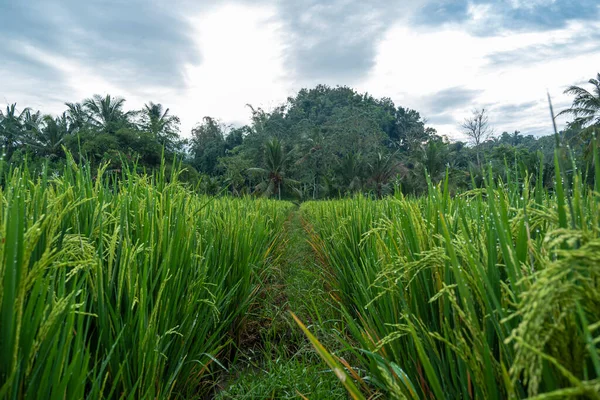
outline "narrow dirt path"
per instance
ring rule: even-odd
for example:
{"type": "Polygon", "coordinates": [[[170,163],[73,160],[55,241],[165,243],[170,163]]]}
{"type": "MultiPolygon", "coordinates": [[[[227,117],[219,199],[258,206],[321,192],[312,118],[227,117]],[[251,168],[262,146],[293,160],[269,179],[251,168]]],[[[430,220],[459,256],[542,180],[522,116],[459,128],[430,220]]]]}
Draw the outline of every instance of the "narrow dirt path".
{"type": "Polygon", "coordinates": [[[336,312],[328,293],[323,289],[324,282],[302,223],[300,212],[294,209],[290,214],[286,223],[281,243],[277,250],[277,261],[266,280],[258,302],[249,316],[250,340],[240,349],[240,354],[230,371],[229,378],[215,398],[220,399],[254,399],[258,398],[289,399],[307,398],[312,399],[346,399],[347,395],[333,374],[314,351],[312,347],[290,316],[291,310],[325,340],[328,321],[332,321],[336,312]]]}

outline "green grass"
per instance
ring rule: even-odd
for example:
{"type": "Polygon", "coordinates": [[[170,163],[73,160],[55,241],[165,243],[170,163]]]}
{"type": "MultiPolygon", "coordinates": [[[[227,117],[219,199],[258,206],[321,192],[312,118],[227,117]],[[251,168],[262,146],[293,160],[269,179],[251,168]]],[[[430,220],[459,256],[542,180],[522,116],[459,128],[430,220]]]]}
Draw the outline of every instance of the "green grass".
{"type": "Polygon", "coordinates": [[[165,176],[164,170],[152,176],[141,176],[125,171],[117,177],[79,167],[71,159],[63,173],[56,177],[32,176],[23,168],[9,171],[0,191],[0,283],[0,399],[42,398],[198,398],[210,392],[214,373],[226,367],[247,323],[246,312],[258,291],[291,204],[260,199],[211,199],[198,196],[177,182],[177,175],[165,176]]]}
{"type": "Polygon", "coordinates": [[[267,358],[261,363],[261,368],[243,370],[235,380],[217,395],[216,399],[298,399],[303,396],[312,399],[346,399],[345,391],[326,365],[299,357],[286,357],[280,360],[267,358]]]}
{"type": "MultiPolygon", "coordinates": [[[[310,202],[302,205],[303,216],[312,222],[312,243],[318,255],[333,272],[333,291],[340,301],[346,326],[344,334],[355,341],[356,367],[369,373],[357,380],[364,394],[382,393],[391,398],[478,398],[493,399],[516,398],[600,398],[600,194],[585,185],[581,171],[565,176],[556,162],[556,188],[552,193],[531,182],[531,176],[508,175],[508,182],[493,180],[491,171],[485,187],[450,197],[446,180],[438,185],[429,184],[429,195],[421,198],[396,197],[376,202],[362,197],[326,202],[310,202]]],[[[340,375],[347,381],[353,370],[340,375]]],[[[325,350],[324,359],[332,356],[325,350]]],[[[596,170],[596,183],[600,177],[596,170]]]]}
{"type": "Polygon", "coordinates": [[[324,285],[326,278],[314,259],[314,254],[308,242],[299,214],[294,212],[289,215],[279,247],[274,252],[276,256],[273,267],[256,301],[250,308],[250,319],[255,322],[254,340],[242,347],[234,367],[224,379],[216,399],[272,398],[285,399],[306,397],[312,399],[335,399],[346,398],[345,391],[326,363],[321,360],[291,316],[290,311],[294,310],[315,329],[319,331],[329,345],[336,346],[335,334],[341,322],[338,308],[334,301],[330,298],[324,285]]]}

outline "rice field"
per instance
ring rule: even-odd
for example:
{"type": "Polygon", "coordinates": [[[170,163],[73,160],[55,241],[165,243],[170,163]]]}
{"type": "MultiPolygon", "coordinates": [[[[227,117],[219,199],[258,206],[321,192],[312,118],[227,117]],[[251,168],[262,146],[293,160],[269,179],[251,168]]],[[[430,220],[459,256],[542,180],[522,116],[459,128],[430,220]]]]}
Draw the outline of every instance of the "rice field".
{"type": "MultiPolygon", "coordinates": [[[[171,399],[208,398],[215,396],[221,374],[234,364],[249,325],[258,325],[251,308],[280,294],[259,299],[279,254],[291,254],[296,259],[286,262],[298,278],[321,280],[327,296],[313,294],[319,284],[292,283],[310,289],[306,299],[291,299],[275,309],[267,336],[282,338],[290,332],[271,332],[286,328],[288,304],[305,304],[302,319],[293,316],[329,369],[325,370],[308,355],[264,361],[276,375],[270,379],[255,368],[226,390],[230,397],[248,387],[275,394],[274,385],[289,398],[308,398],[286,381],[301,373],[315,374],[302,379],[303,390],[310,391],[313,383],[321,386],[319,393],[335,396],[323,374],[336,375],[352,398],[431,399],[546,399],[581,398],[600,399],[600,161],[596,149],[594,167],[585,171],[565,168],[556,152],[554,189],[543,188],[541,168],[534,176],[515,169],[502,179],[490,172],[483,187],[451,196],[447,177],[440,184],[427,179],[428,195],[416,198],[400,194],[377,201],[364,196],[337,200],[307,202],[298,207],[289,202],[255,198],[205,197],[178,181],[178,168],[147,174],[124,171],[91,170],[70,158],[61,174],[33,174],[25,167],[0,172],[0,197],[0,399],[78,398],[171,399]],[[303,263],[318,263],[318,274],[305,274],[303,263]],[[335,317],[320,315],[333,298],[335,317]],[[294,234],[283,240],[285,227],[295,222],[294,234]],[[304,239],[311,245],[304,250],[296,244],[304,239]]],[[[273,354],[297,353],[302,344],[292,341],[289,349],[273,350],[273,346],[287,346],[280,338],[262,346],[273,354]]],[[[304,293],[293,288],[276,287],[282,293],[304,293]]]]}
{"type": "Polygon", "coordinates": [[[168,174],[164,168],[151,176],[125,171],[117,173],[80,167],[71,159],[62,174],[33,176],[24,167],[5,172],[0,193],[0,325],[0,399],[60,398],[65,399],[94,398],[158,399],[173,398],[200,398],[210,390],[212,374],[225,368],[244,328],[247,308],[254,298],[291,204],[263,199],[204,198],[178,182],[176,173],[168,174]]]}
{"type": "Polygon", "coordinates": [[[548,191],[531,175],[510,174],[502,181],[490,174],[483,188],[450,196],[447,181],[435,184],[428,180],[429,194],[421,199],[398,195],[378,202],[364,197],[323,202],[309,202],[302,205],[302,215],[312,226],[309,232],[312,245],[332,284],[332,295],[340,302],[343,318],[339,336],[352,356],[353,364],[320,345],[319,340],[298,321],[322,356],[335,371],[353,398],[436,399],[487,399],[532,398],[539,399],[600,398],[600,171],[596,147],[595,168],[587,171],[564,170],[557,151],[555,165],[556,181],[554,191],[548,191]],[[582,184],[584,176],[592,177],[592,185],[582,184]]]}

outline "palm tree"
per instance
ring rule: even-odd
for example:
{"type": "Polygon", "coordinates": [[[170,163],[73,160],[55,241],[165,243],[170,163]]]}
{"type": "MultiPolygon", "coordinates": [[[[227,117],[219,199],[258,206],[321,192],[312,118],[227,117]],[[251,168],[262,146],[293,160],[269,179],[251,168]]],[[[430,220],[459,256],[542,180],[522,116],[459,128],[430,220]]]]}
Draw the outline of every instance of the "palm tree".
{"type": "Polygon", "coordinates": [[[43,116],[44,126],[33,136],[28,144],[36,150],[40,155],[52,158],[59,157],[62,151],[61,147],[65,139],[72,131],[67,111],[60,116],[55,118],[49,115],[43,116]]]}
{"type": "Polygon", "coordinates": [[[585,148],[584,157],[589,159],[592,154],[592,133],[600,130],[600,73],[598,73],[595,79],[593,78],[588,81],[593,87],[591,91],[578,86],[571,86],[563,92],[575,96],[571,107],[559,113],[557,116],[569,114],[575,117],[574,121],[568,123],[568,127],[573,128],[579,132],[567,140],[580,142],[585,148]]]}
{"type": "Polygon", "coordinates": [[[115,133],[117,130],[128,122],[128,118],[131,114],[131,112],[124,112],[123,109],[125,99],[118,97],[111,97],[109,94],[104,97],[99,95],[95,95],[91,98],[84,100],[83,106],[89,113],[90,122],[97,127],[106,133],[115,133]]]}
{"type": "Polygon", "coordinates": [[[43,128],[44,123],[44,119],[40,111],[34,113],[30,109],[24,110],[23,123],[23,127],[28,136],[34,136],[38,134],[43,128]]]}
{"type": "Polygon", "coordinates": [[[398,171],[398,164],[394,159],[394,155],[385,156],[380,153],[378,153],[374,161],[368,165],[371,174],[370,179],[375,185],[376,194],[379,199],[383,197],[384,190],[388,189],[388,184],[391,179],[398,171]]]}
{"type": "Polygon", "coordinates": [[[361,154],[353,152],[347,153],[337,160],[337,171],[343,191],[353,193],[361,190],[362,186],[363,164],[361,154]]]}
{"type": "Polygon", "coordinates": [[[169,114],[169,108],[163,109],[162,104],[158,104],[151,102],[147,103],[142,110],[142,128],[148,132],[163,146],[170,151],[174,150],[176,140],[178,139],[178,134],[180,121],[178,117],[169,114]]]}
{"type": "Polygon", "coordinates": [[[421,163],[432,178],[435,179],[443,172],[447,161],[448,148],[441,138],[435,138],[421,146],[421,163]]]}
{"type": "Polygon", "coordinates": [[[591,92],[579,86],[571,86],[565,90],[564,94],[569,94],[575,96],[571,107],[559,113],[558,115],[572,114],[576,118],[574,122],[579,124],[583,127],[593,125],[600,126],[600,73],[598,73],[596,79],[593,78],[588,81],[593,87],[591,92]]]}
{"type": "Polygon", "coordinates": [[[16,108],[16,103],[11,105],[7,105],[5,112],[0,111],[0,139],[5,152],[6,160],[9,160],[19,144],[23,142],[25,133],[24,123],[26,114],[30,111],[27,107],[20,114],[16,108]]]}
{"type": "Polygon", "coordinates": [[[69,124],[70,130],[70,134],[82,128],[89,123],[90,118],[88,113],[81,103],[64,103],[68,108],[66,114],[69,124]]]}
{"type": "Polygon", "coordinates": [[[288,186],[297,183],[296,181],[289,179],[285,176],[285,169],[290,158],[291,152],[286,153],[281,142],[276,137],[266,142],[264,160],[265,168],[249,168],[248,171],[257,173],[263,176],[265,180],[256,186],[256,190],[263,193],[263,195],[268,196],[275,194],[281,199],[282,186],[288,186]]]}

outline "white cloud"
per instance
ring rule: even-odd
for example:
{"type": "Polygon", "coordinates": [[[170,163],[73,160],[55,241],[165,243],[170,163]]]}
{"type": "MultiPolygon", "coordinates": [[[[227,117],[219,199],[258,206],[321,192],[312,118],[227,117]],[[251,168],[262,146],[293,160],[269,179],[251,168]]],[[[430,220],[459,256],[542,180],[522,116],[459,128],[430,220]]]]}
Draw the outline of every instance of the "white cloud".
{"type": "MultiPolygon", "coordinates": [[[[295,7],[282,8],[279,3],[266,1],[253,4],[246,2],[223,2],[193,9],[177,9],[178,28],[165,30],[181,33],[168,36],[171,47],[155,42],[157,66],[165,64],[169,67],[154,74],[153,66],[143,74],[139,69],[144,57],[132,61],[119,52],[107,54],[101,65],[77,51],[86,43],[77,43],[86,29],[74,27],[62,39],[67,45],[51,48],[29,39],[8,39],[3,50],[9,55],[19,55],[13,59],[0,60],[0,101],[15,102],[55,114],[64,111],[64,101],[78,101],[97,93],[124,96],[128,109],[139,108],[148,101],[161,102],[182,119],[182,134],[188,136],[193,125],[208,115],[229,123],[249,122],[247,103],[269,109],[282,103],[299,89],[321,83],[332,85],[353,84],[357,90],[379,97],[391,97],[397,105],[413,108],[435,121],[438,132],[458,137],[458,123],[475,107],[488,107],[497,131],[519,129],[525,132],[539,132],[550,127],[546,101],[546,89],[550,91],[558,109],[568,105],[571,99],[561,93],[567,85],[586,81],[596,74],[600,59],[597,41],[600,24],[593,22],[570,22],[564,28],[541,32],[519,32],[501,31],[495,36],[477,36],[475,28],[494,24],[491,6],[470,6],[470,21],[432,26],[411,26],[410,17],[420,2],[410,2],[402,14],[390,16],[396,25],[381,24],[382,7],[373,15],[362,5],[344,17],[342,10],[349,2],[336,3],[341,13],[333,24],[333,6],[295,7]],[[523,112],[504,106],[535,103],[523,112]],[[194,45],[177,46],[178,39],[192,37],[194,45]],[[379,32],[364,42],[359,41],[369,29],[379,32]],[[340,52],[334,50],[355,42],[356,46],[340,52]],[[294,29],[294,11],[302,25],[294,29]],[[176,75],[182,70],[184,78],[183,86],[176,75]],[[189,12],[184,20],[179,20],[179,12],[189,12]],[[377,46],[373,64],[371,46],[377,46]],[[181,65],[182,60],[194,60],[181,65]]],[[[69,14],[57,9],[53,18],[61,22],[69,14]]],[[[524,0],[511,0],[514,6],[525,5],[524,0]]],[[[101,49],[109,48],[117,41],[102,44],[101,49]]],[[[137,34],[125,31],[130,39],[137,34]]],[[[140,36],[140,46],[147,45],[140,36]]],[[[536,0],[536,4],[550,0],[536,0]]]]}
{"type": "Polygon", "coordinates": [[[33,78],[0,67],[0,77],[11,77],[2,94],[8,103],[16,100],[21,104],[39,108],[46,112],[57,114],[65,110],[64,101],[79,101],[96,93],[117,95],[127,98],[126,109],[139,109],[148,101],[161,102],[182,119],[182,135],[188,136],[191,128],[205,116],[211,116],[228,123],[247,123],[250,113],[246,103],[269,109],[282,103],[293,91],[286,77],[286,69],[283,61],[285,48],[281,24],[276,17],[276,10],[271,7],[256,7],[236,4],[213,8],[201,15],[189,17],[191,25],[197,28],[191,33],[202,61],[199,65],[184,64],[185,86],[183,90],[166,86],[152,85],[146,81],[141,88],[129,84],[126,88],[116,80],[111,79],[111,74],[134,73],[136,71],[124,71],[125,65],[116,64],[109,70],[83,64],[77,57],[68,57],[25,43],[15,43],[14,47],[20,55],[36,63],[41,63],[61,77],[60,92],[66,99],[45,93],[43,105],[36,101],[36,93],[43,91],[51,82],[27,82],[33,78]],[[56,99],[49,103],[48,97],[56,99]]]}
{"type": "MultiPolygon", "coordinates": [[[[45,50],[25,42],[14,43],[15,52],[35,63],[45,65],[49,70],[53,70],[55,74],[60,80],[60,93],[68,93],[68,98],[59,98],[58,93],[49,93],[48,88],[56,89],[57,82],[42,81],[39,77],[29,76],[19,79],[20,71],[12,71],[15,75],[10,80],[6,80],[8,87],[7,91],[11,101],[15,98],[19,100],[19,105],[42,109],[43,113],[59,114],[65,110],[65,102],[79,101],[92,96],[94,94],[109,94],[126,98],[128,108],[142,108],[145,99],[136,92],[126,90],[110,82],[110,80],[100,74],[95,70],[93,65],[84,65],[75,58],[67,57],[45,50]],[[38,98],[39,93],[45,93],[45,104],[40,104],[38,98]],[[25,82],[29,82],[28,87],[24,90],[25,82]],[[48,102],[49,98],[54,100],[48,102]]],[[[144,92],[152,92],[159,88],[145,87],[144,92]]]]}
{"type": "Polygon", "coordinates": [[[245,105],[262,106],[268,108],[284,101],[290,92],[286,78],[283,53],[285,49],[282,39],[281,24],[277,21],[274,9],[267,7],[255,7],[239,5],[227,5],[201,16],[192,18],[191,24],[197,28],[193,34],[202,57],[201,65],[185,65],[186,91],[180,100],[173,99],[177,104],[172,107],[173,111],[181,116],[185,124],[184,132],[190,131],[192,121],[199,121],[204,116],[212,116],[227,122],[247,122],[250,110],[245,105]]]}
{"type": "MultiPolygon", "coordinates": [[[[569,105],[570,98],[562,93],[565,87],[581,80],[586,80],[595,75],[597,67],[600,63],[600,53],[576,55],[562,58],[542,58],[537,62],[526,64],[490,65],[489,56],[496,53],[524,49],[541,45],[558,46],[590,29],[590,24],[569,24],[566,28],[546,33],[508,33],[494,37],[473,36],[455,26],[448,26],[436,31],[419,31],[403,26],[397,26],[390,30],[379,45],[374,68],[359,86],[360,90],[367,90],[376,96],[389,96],[399,105],[416,109],[426,117],[438,114],[442,111],[428,108],[431,98],[442,90],[459,87],[479,92],[471,104],[455,107],[449,112],[457,122],[470,115],[471,108],[491,107],[491,119],[498,131],[518,129],[524,131],[538,132],[545,127],[551,127],[545,92],[550,91],[556,105],[569,105]],[[534,101],[539,103],[518,121],[503,119],[503,115],[494,115],[493,108],[504,105],[524,103],[534,101]]],[[[460,138],[458,122],[454,124],[434,125],[438,132],[460,138]]]]}

